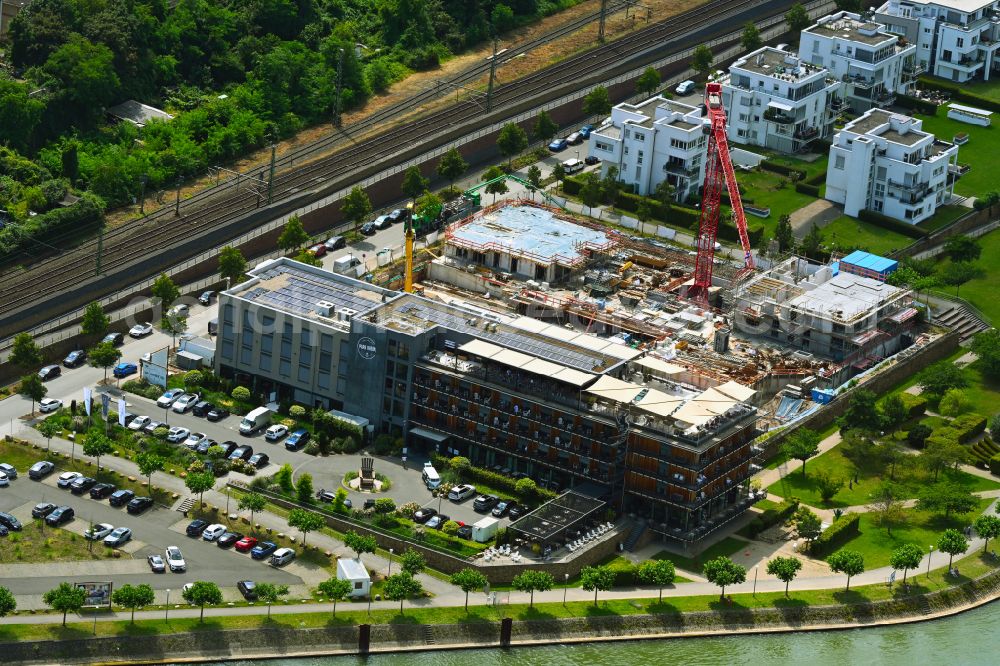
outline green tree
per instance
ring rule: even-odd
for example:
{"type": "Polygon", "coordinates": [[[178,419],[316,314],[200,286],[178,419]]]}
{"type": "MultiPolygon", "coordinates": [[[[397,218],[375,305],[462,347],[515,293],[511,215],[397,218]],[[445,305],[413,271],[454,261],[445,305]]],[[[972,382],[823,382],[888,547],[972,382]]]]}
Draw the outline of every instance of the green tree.
{"type": "Polygon", "coordinates": [[[468,169],[468,165],[457,148],[453,147],[443,154],[436,168],[437,174],[444,179],[448,180],[450,189],[454,187],[454,182],[464,174],[468,169]]]}
{"type": "Polygon", "coordinates": [[[948,568],[951,569],[954,556],[959,554],[963,554],[968,551],[969,543],[965,536],[958,529],[946,529],[940,537],[937,543],[937,547],[939,551],[949,554],[949,559],[948,568]]]}
{"type": "Polygon", "coordinates": [[[925,368],[919,372],[916,378],[917,385],[926,393],[941,396],[951,388],[966,388],[969,384],[969,379],[966,371],[953,363],[946,360],[937,362],[925,368]]]}
{"type": "Polygon", "coordinates": [[[337,603],[353,591],[353,585],[351,581],[334,577],[320,583],[317,587],[318,591],[327,597],[333,604],[333,617],[336,617],[336,609],[337,603]]]}
{"type": "Polygon", "coordinates": [[[811,544],[820,534],[822,530],[822,522],[818,515],[806,506],[802,505],[795,513],[793,517],[793,521],[798,536],[807,540],[811,544]]]}
{"type": "Polygon", "coordinates": [[[704,44],[699,44],[694,50],[692,55],[691,68],[703,75],[707,75],[714,62],[714,55],[709,47],[704,44]]]}
{"type": "Polygon", "coordinates": [[[981,277],[984,273],[982,268],[969,262],[950,262],[943,270],[941,276],[942,282],[947,285],[956,287],[956,295],[958,295],[961,286],[971,280],[981,277]]]}
{"type": "Polygon", "coordinates": [[[853,430],[878,431],[882,426],[882,419],[877,407],[877,397],[873,392],[866,389],[857,388],[850,392],[848,400],[848,405],[839,421],[841,430],[853,430]]]}
{"type": "Polygon", "coordinates": [[[530,594],[530,600],[529,607],[533,607],[533,596],[535,591],[544,592],[550,590],[554,585],[554,579],[552,575],[546,571],[532,570],[525,570],[513,578],[511,585],[514,589],[521,592],[525,592],[530,594]]]}
{"type": "Polygon", "coordinates": [[[598,600],[598,592],[610,590],[613,586],[615,581],[615,572],[607,566],[589,566],[583,568],[580,573],[581,586],[585,590],[590,591],[594,591],[594,605],[597,606],[598,600]]]}
{"type": "Polygon", "coordinates": [[[539,167],[533,164],[527,169],[527,180],[530,185],[529,189],[533,192],[541,189],[542,185],[542,173],[539,167]]]}
{"type": "Polygon", "coordinates": [[[343,540],[346,546],[356,553],[356,559],[360,560],[362,554],[367,553],[375,553],[377,546],[376,540],[373,536],[360,534],[352,530],[345,533],[343,540]]]}
{"type": "Polygon", "coordinates": [[[912,447],[918,449],[924,448],[927,438],[932,434],[932,429],[926,425],[918,423],[912,426],[907,432],[907,444],[912,447]]]}
{"type": "Polygon", "coordinates": [[[497,195],[505,194],[509,191],[504,173],[499,167],[493,166],[488,169],[482,176],[482,180],[490,183],[485,187],[485,192],[494,195],[493,202],[495,203],[497,195]]]}
{"type": "Polygon", "coordinates": [[[832,476],[827,471],[823,470],[814,475],[813,479],[821,498],[824,503],[828,503],[843,487],[845,483],[844,479],[832,476]]]}
{"type": "Polygon", "coordinates": [[[882,482],[870,495],[868,508],[873,516],[873,522],[879,526],[886,526],[887,534],[891,536],[891,530],[892,526],[902,523],[906,516],[900,492],[894,484],[887,482],[882,482]]]}
{"type": "Polygon", "coordinates": [[[515,481],[515,492],[521,499],[532,499],[536,497],[538,490],[536,482],[532,479],[528,477],[524,477],[515,481]]]}
{"type": "Polygon", "coordinates": [[[113,591],[112,596],[112,602],[117,605],[127,608],[131,610],[131,623],[134,623],[134,615],[137,608],[142,608],[151,605],[155,599],[155,594],[153,588],[147,584],[140,584],[136,585],[124,584],[113,591]]]}
{"type": "Polygon", "coordinates": [[[401,190],[404,195],[411,199],[415,199],[429,187],[430,183],[430,179],[422,176],[419,167],[415,166],[411,166],[405,172],[401,184],[401,190]]]}
{"type": "Polygon", "coordinates": [[[15,611],[17,607],[16,599],[7,587],[0,587],[0,617],[5,617],[15,611]]]}
{"type": "Polygon", "coordinates": [[[312,253],[305,249],[300,251],[295,255],[294,260],[307,265],[318,267],[322,267],[322,261],[312,253]]]}
{"type": "Polygon", "coordinates": [[[995,328],[991,328],[976,335],[973,339],[970,349],[978,356],[977,365],[988,377],[995,379],[1000,378],[1000,332],[995,328]]]}
{"type": "Polygon", "coordinates": [[[938,412],[944,416],[954,417],[968,410],[971,404],[963,389],[949,389],[940,399],[938,407],[938,412]]]}
{"type": "Polygon", "coordinates": [[[160,305],[161,309],[165,310],[171,306],[180,296],[180,291],[171,278],[163,272],[154,282],[151,288],[151,292],[153,297],[153,302],[160,305]]]}
{"type": "Polygon", "coordinates": [[[101,456],[110,455],[114,450],[114,445],[111,439],[101,434],[89,434],[83,444],[83,453],[88,456],[96,458],[96,465],[98,472],[101,468],[100,461],[101,456]]]}
{"type": "Polygon", "coordinates": [[[283,493],[290,495],[294,492],[293,474],[293,470],[290,464],[284,463],[274,475],[274,480],[278,485],[283,493]]]}
{"type": "Polygon", "coordinates": [[[905,421],[908,415],[907,409],[900,394],[891,394],[884,399],[879,408],[881,415],[881,422],[882,426],[888,429],[895,429],[905,421]]]}
{"type": "Polygon", "coordinates": [[[87,356],[87,361],[90,366],[104,369],[104,382],[107,383],[107,375],[108,369],[117,364],[123,353],[110,341],[100,343],[88,351],[87,356]]]}
{"type": "Polygon", "coordinates": [[[470,592],[479,589],[484,589],[488,582],[486,576],[476,569],[470,568],[465,568],[451,575],[450,579],[450,583],[460,588],[465,594],[465,610],[468,611],[468,598],[470,592]]]}
{"type": "Polygon", "coordinates": [[[602,193],[602,185],[600,180],[596,174],[589,172],[582,175],[583,184],[579,192],[580,197],[582,201],[588,208],[588,214],[592,214],[592,208],[600,202],[602,193]]]}
{"type": "Polygon", "coordinates": [[[746,581],[746,569],[742,566],[734,562],[729,557],[721,556],[710,560],[705,563],[703,570],[704,575],[709,582],[718,586],[721,588],[720,599],[725,600],[725,587],[742,583],[746,581]]]}
{"type": "Polygon", "coordinates": [[[254,523],[253,519],[255,514],[264,510],[266,506],[266,498],[261,494],[254,492],[250,492],[240,497],[238,503],[238,510],[245,510],[250,512],[250,524],[252,529],[254,523]]]}
{"type": "Polygon", "coordinates": [[[640,580],[644,583],[657,586],[659,593],[658,601],[662,602],[662,591],[664,587],[673,583],[676,577],[674,564],[670,560],[664,559],[653,559],[642,562],[638,567],[637,574],[640,580]]]}
{"type": "Polygon", "coordinates": [[[789,215],[786,214],[779,217],[774,233],[774,237],[778,244],[779,252],[783,253],[792,250],[794,246],[794,233],[789,215]]]}
{"type": "Polygon", "coordinates": [[[401,570],[413,576],[417,575],[426,569],[426,561],[421,553],[412,549],[408,549],[401,554],[399,559],[401,570]]]}
{"type": "Polygon", "coordinates": [[[215,583],[204,581],[198,581],[193,583],[191,587],[182,592],[182,597],[189,603],[200,607],[200,622],[203,622],[204,616],[204,609],[206,605],[220,605],[223,601],[223,596],[221,591],[215,583]]]}
{"type": "Polygon", "coordinates": [[[533,133],[535,137],[547,143],[551,141],[558,131],[559,127],[552,119],[546,110],[541,110],[537,116],[533,128],[533,133]]]}
{"type": "Polygon", "coordinates": [[[963,235],[957,235],[949,238],[945,244],[944,249],[953,262],[970,262],[978,260],[981,256],[982,248],[980,244],[976,239],[963,235]]]}
{"type": "Polygon", "coordinates": [[[422,584],[405,571],[392,575],[385,579],[383,588],[386,599],[400,602],[400,614],[403,614],[403,603],[406,599],[420,595],[423,591],[422,584]]]}
{"type": "Polygon", "coordinates": [[[980,516],[975,520],[974,525],[976,532],[980,538],[984,539],[984,544],[983,553],[987,552],[989,539],[1000,537],[1000,519],[995,515],[984,514],[980,516]]]}
{"type": "Polygon", "coordinates": [[[743,49],[749,52],[757,50],[764,44],[759,31],[755,24],[751,22],[747,22],[744,26],[741,36],[740,42],[743,49]]]}
{"type": "Polygon", "coordinates": [[[655,188],[653,192],[652,197],[664,207],[669,209],[675,201],[676,193],[676,188],[666,180],[662,180],[655,188]]]}
{"type": "Polygon", "coordinates": [[[511,166],[513,157],[525,149],[528,145],[528,138],[526,132],[518,125],[514,123],[508,123],[503,126],[498,134],[496,142],[498,148],[502,155],[508,159],[508,167],[511,166]]]}
{"type": "Polygon", "coordinates": [[[280,598],[289,594],[289,589],[288,585],[263,582],[257,584],[255,588],[255,592],[259,600],[264,601],[267,605],[267,616],[269,619],[272,604],[277,602],[280,598]]]}
{"type": "Polygon", "coordinates": [[[204,492],[213,488],[215,483],[215,475],[210,471],[198,472],[189,473],[185,479],[185,485],[190,492],[199,494],[199,506],[203,505],[203,496],[204,492]]]}
{"type": "Polygon", "coordinates": [[[105,335],[108,330],[110,319],[104,312],[102,307],[98,302],[94,301],[87,305],[81,322],[81,331],[84,335],[98,338],[105,335]]]}
{"type": "Polygon", "coordinates": [[[320,530],[326,523],[325,519],[319,514],[303,509],[297,508],[290,511],[288,517],[288,523],[290,527],[298,529],[302,534],[302,545],[305,546],[308,532],[320,530]]]}
{"type": "Polygon", "coordinates": [[[619,171],[617,166],[612,165],[607,168],[606,176],[601,180],[601,191],[603,200],[608,204],[612,206],[616,204],[622,188],[622,183],[619,178],[619,171]]]}
{"type": "Polygon", "coordinates": [[[40,349],[33,339],[30,334],[22,332],[15,335],[13,341],[11,351],[7,360],[13,365],[24,370],[31,370],[42,364],[43,360],[43,356],[40,349]]]}
{"type": "Polygon", "coordinates": [[[299,503],[304,504],[311,504],[314,500],[314,489],[312,479],[312,475],[308,473],[302,473],[298,478],[295,484],[296,496],[299,503]]]}
{"type": "Polygon", "coordinates": [[[789,595],[789,584],[797,575],[802,566],[801,561],[794,557],[785,557],[779,556],[768,561],[767,566],[767,573],[774,576],[786,584],[785,595],[787,599],[789,595]]]}
{"type": "Polygon", "coordinates": [[[789,27],[791,33],[799,33],[806,28],[810,26],[812,22],[806,10],[801,3],[795,3],[785,15],[785,20],[789,27]]]}
{"type": "Polygon", "coordinates": [[[585,116],[604,116],[610,113],[612,105],[608,91],[604,86],[598,86],[593,89],[584,97],[582,110],[585,116]]]}
{"type": "Polygon", "coordinates": [[[903,583],[905,585],[908,570],[917,568],[923,558],[923,550],[916,545],[907,543],[900,546],[892,551],[890,558],[890,565],[895,570],[901,570],[904,572],[903,583]]]}
{"type": "Polygon", "coordinates": [[[849,591],[850,581],[853,576],[859,575],[865,571],[864,557],[861,553],[850,550],[839,550],[827,557],[827,563],[830,567],[831,571],[847,575],[847,583],[845,591],[849,591]]]}
{"type": "Polygon", "coordinates": [[[396,509],[395,501],[391,498],[386,497],[382,498],[376,499],[373,509],[375,514],[386,515],[394,513],[396,509]]]}
{"type": "Polygon", "coordinates": [[[47,394],[48,390],[40,377],[37,374],[33,373],[22,377],[20,381],[18,391],[19,395],[31,400],[31,414],[34,416],[35,404],[43,399],[47,394]]]}
{"type": "Polygon", "coordinates": [[[62,432],[62,426],[54,420],[46,419],[37,424],[36,428],[42,436],[46,438],[47,442],[47,453],[50,449],[51,438],[62,432]]]}
{"type": "MultiPolygon", "coordinates": [[[[298,215],[294,215],[290,216],[277,240],[277,246],[282,250],[286,252],[297,251],[310,240],[310,236],[306,231],[301,220],[298,215]]],[[[347,199],[345,199],[345,208],[347,199]]]]}
{"type": "Polygon", "coordinates": [[[924,486],[919,493],[917,505],[920,509],[939,514],[943,513],[946,518],[952,513],[964,514],[972,511],[978,507],[978,498],[964,486],[948,481],[942,481],[929,486],[924,486]]]}
{"type": "Polygon", "coordinates": [[[75,113],[90,121],[99,117],[100,110],[114,102],[119,89],[119,80],[114,65],[114,54],[106,45],[93,43],[79,34],[71,33],[66,43],[54,51],[42,67],[44,74],[54,82],[55,97],[69,104],[75,113]]]}
{"type": "Polygon", "coordinates": [[[943,470],[956,467],[968,461],[969,455],[968,449],[954,438],[940,437],[936,437],[927,439],[926,447],[919,456],[918,460],[923,467],[933,474],[933,480],[937,482],[939,474],[943,470]]]}
{"type": "Polygon", "coordinates": [[[497,33],[503,33],[508,31],[515,27],[515,18],[514,11],[504,3],[499,3],[494,6],[490,15],[492,26],[497,33]]]}
{"type": "Polygon", "coordinates": [[[640,76],[636,79],[635,84],[636,92],[642,94],[650,95],[656,91],[660,86],[661,82],[661,77],[657,69],[650,66],[646,68],[640,76]]]}
{"type": "Polygon", "coordinates": [[[822,233],[817,225],[813,223],[809,231],[802,240],[800,244],[801,251],[809,258],[814,259],[819,259],[821,254],[823,242],[823,237],[822,233]]]}
{"type": "Polygon", "coordinates": [[[227,281],[227,285],[234,285],[242,282],[246,269],[247,261],[239,249],[229,246],[225,246],[220,251],[218,256],[219,270],[220,276],[227,281]]]}
{"type": "Polygon", "coordinates": [[[346,502],[348,494],[346,490],[342,487],[339,487],[336,492],[332,504],[332,508],[335,513],[347,513],[346,502]]]}
{"type": "Polygon", "coordinates": [[[78,612],[84,605],[86,598],[86,593],[84,589],[76,587],[73,583],[62,582],[55,588],[44,593],[43,596],[43,602],[55,611],[63,613],[63,618],[62,625],[66,627],[66,618],[69,611],[78,612]]]}
{"type": "Polygon", "coordinates": [[[868,431],[850,430],[843,433],[840,445],[838,447],[843,457],[849,461],[858,473],[865,471],[872,468],[872,463],[874,444],[868,431]]]}
{"type": "Polygon", "coordinates": [[[252,396],[250,392],[246,387],[240,386],[236,386],[232,391],[230,395],[235,400],[239,402],[246,402],[250,400],[252,396]]]}
{"type": "Polygon", "coordinates": [[[440,211],[443,203],[440,197],[431,191],[426,191],[416,199],[414,210],[416,214],[425,218],[432,218],[440,211]]]}
{"type": "Polygon", "coordinates": [[[806,461],[817,454],[819,450],[820,437],[818,432],[805,428],[799,428],[788,437],[782,447],[783,453],[789,458],[800,460],[802,463],[802,471],[804,477],[806,473],[806,461]]]}

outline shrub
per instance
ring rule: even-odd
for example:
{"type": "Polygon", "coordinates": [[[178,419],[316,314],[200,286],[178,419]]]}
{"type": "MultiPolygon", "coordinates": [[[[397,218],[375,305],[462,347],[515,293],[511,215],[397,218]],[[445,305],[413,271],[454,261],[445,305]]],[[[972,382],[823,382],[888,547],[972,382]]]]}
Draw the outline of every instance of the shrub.
{"type": "Polygon", "coordinates": [[[928,232],[914,225],[910,225],[880,213],[866,209],[862,209],[858,215],[858,219],[888,230],[896,232],[915,239],[920,239],[927,236],[928,232]]]}
{"type": "Polygon", "coordinates": [[[906,418],[911,419],[917,418],[925,413],[927,405],[927,398],[922,395],[915,395],[906,393],[899,394],[907,413],[906,418]]]}
{"type": "Polygon", "coordinates": [[[811,552],[814,556],[821,557],[834,551],[847,540],[851,537],[859,533],[860,513],[849,513],[836,520],[832,525],[820,534],[818,538],[813,541],[811,547],[811,552]]]}
{"type": "Polygon", "coordinates": [[[804,180],[806,176],[805,170],[798,169],[768,160],[763,160],[759,165],[762,170],[770,171],[777,174],[787,176],[793,179],[804,180]]]}
{"type": "Polygon", "coordinates": [[[249,389],[242,386],[238,386],[233,389],[231,393],[231,397],[235,400],[243,402],[247,402],[251,400],[251,394],[249,389]]]}
{"type": "Polygon", "coordinates": [[[637,565],[622,557],[617,557],[605,566],[615,574],[614,587],[623,587],[637,585],[637,565]]]}
{"type": "Polygon", "coordinates": [[[907,95],[901,94],[897,94],[895,104],[901,107],[912,110],[916,112],[928,115],[936,115],[937,105],[932,102],[907,95]]]}
{"type": "Polygon", "coordinates": [[[987,423],[986,417],[975,413],[967,413],[959,416],[953,419],[950,424],[950,429],[954,430],[957,434],[958,442],[963,444],[967,443],[977,436],[985,431],[987,423]]]}
{"type": "MultiPolygon", "coordinates": [[[[463,480],[474,484],[478,482],[523,501],[536,499],[546,501],[555,497],[555,493],[546,489],[538,489],[529,497],[522,497],[517,491],[517,483],[513,478],[488,470],[472,466],[468,466],[459,476],[463,480]]],[[[434,465],[438,470],[451,469],[450,459],[432,452],[431,458],[434,465]]]]}
{"type": "Polygon", "coordinates": [[[990,460],[989,464],[990,472],[995,475],[1000,475],[1000,454],[998,454],[993,456],[990,460]]]}
{"type": "Polygon", "coordinates": [[[765,530],[777,524],[782,523],[789,519],[796,511],[799,505],[799,501],[795,498],[790,498],[785,500],[777,506],[766,510],[748,523],[747,528],[750,537],[753,538],[765,530]]]}
{"type": "Polygon", "coordinates": [[[295,419],[300,419],[306,415],[306,409],[301,405],[292,405],[289,410],[289,416],[295,419]]]}
{"type": "Polygon", "coordinates": [[[818,198],[820,194],[819,186],[810,184],[804,182],[800,182],[795,184],[795,191],[804,194],[818,198]]]}

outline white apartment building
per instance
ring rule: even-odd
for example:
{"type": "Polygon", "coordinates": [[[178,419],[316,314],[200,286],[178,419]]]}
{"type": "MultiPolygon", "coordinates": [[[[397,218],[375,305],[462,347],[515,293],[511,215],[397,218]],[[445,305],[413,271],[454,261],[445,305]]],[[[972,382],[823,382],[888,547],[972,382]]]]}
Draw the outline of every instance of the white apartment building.
{"type": "Polygon", "coordinates": [[[654,192],[661,182],[666,181],[675,187],[675,200],[684,201],[690,196],[697,196],[704,177],[707,137],[703,132],[702,108],[655,96],[638,104],[621,103],[613,108],[611,118],[591,133],[589,140],[589,155],[601,158],[601,177],[605,175],[610,165],[618,168],[620,181],[633,186],[637,194],[646,195],[654,192]]]}
{"type": "Polygon", "coordinates": [[[863,113],[871,108],[891,104],[896,93],[909,94],[921,69],[916,61],[917,45],[886,31],[880,24],[864,20],[857,14],[842,11],[822,18],[801,33],[799,56],[814,65],[825,68],[843,83],[843,97],[855,113],[863,113]]]}
{"type": "Polygon", "coordinates": [[[841,83],[824,68],[813,65],[791,53],[764,46],[730,65],[728,76],[723,76],[723,103],[727,112],[729,141],[757,145],[788,153],[799,152],[815,139],[827,138],[832,134],[834,121],[843,102],[840,96],[841,83]]]}
{"type": "Polygon", "coordinates": [[[887,0],[875,13],[874,20],[886,26],[887,31],[903,36],[917,46],[917,62],[937,76],[961,83],[976,79],[988,80],[1000,72],[1000,65],[997,61],[997,53],[1000,48],[1000,0],[887,0]]]}
{"type": "Polygon", "coordinates": [[[847,125],[835,135],[831,146],[825,198],[843,205],[846,215],[855,216],[863,209],[875,211],[909,224],[916,224],[933,216],[938,207],[950,200],[953,194],[953,181],[949,185],[949,172],[953,164],[957,170],[958,147],[921,130],[922,121],[880,109],[872,109],[847,125]]]}

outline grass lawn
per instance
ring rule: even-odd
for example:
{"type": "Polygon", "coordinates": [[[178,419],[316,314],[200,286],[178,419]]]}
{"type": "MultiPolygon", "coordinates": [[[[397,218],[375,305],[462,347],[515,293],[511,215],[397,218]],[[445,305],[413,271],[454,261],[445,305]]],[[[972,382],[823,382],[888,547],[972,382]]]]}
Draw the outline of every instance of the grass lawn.
{"type": "MultiPolygon", "coordinates": [[[[996,299],[996,285],[1000,284],[1000,233],[995,230],[979,238],[979,242],[982,247],[981,259],[976,264],[984,270],[983,276],[970,281],[960,287],[958,295],[969,301],[985,314],[996,326],[1000,321],[1000,299],[996,299]]],[[[1000,181],[994,177],[994,184],[990,189],[997,189],[1000,181]]],[[[956,291],[952,288],[945,288],[947,294],[954,295],[956,291]]],[[[939,265],[942,269],[949,260],[943,260],[939,265]]]]}
{"type": "Polygon", "coordinates": [[[110,550],[99,544],[93,544],[92,552],[87,548],[91,543],[83,537],[69,531],[43,525],[41,521],[34,521],[24,525],[23,531],[10,533],[7,538],[0,539],[0,562],[9,563],[22,563],[93,560],[106,558],[110,550]]]}
{"type": "Polygon", "coordinates": [[[707,549],[695,557],[688,557],[675,554],[669,551],[662,551],[654,556],[653,559],[669,559],[677,568],[700,574],[705,562],[716,557],[732,555],[748,545],[746,541],[738,539],[727,537],[707,549]]]}
{"type": "MultiPolygon", "coordinates": [[[[886,528],[873,525],[873,516],[866,514],[861,515],[858,535],[843,544],[842,548],[847,548],[859,552],[864,556],[866,568],[871,569],[888,565],[892,550],[906,543],[915,544],[926,550],[928,546],[936,544],[944,530],[950,528],[963,529],[983,510],[994,500],[982,499],[978,510],[967,515],[944,517],[913,509],[906,510],[906,523],[892,528],[891,535],[887,534],[886,528]]],[[[946,564],[946,554],[936,554],[932,559],[932,564],[946,564]]],[[[926,559],[923,564],[926,568],[926,559]]]]}
{"type": "Polygon", "coordinates": [[[961,206],[950,205],[939,208],[933,217],[918,224],[919,228],[929,231],[934,231],[951,223],[955,220],[971,212],[971,209],[961,206]]]}
{"type": "Polygon", "coordinates": [[[964,132],[969,135],[969,142],[959,147],[958,159],[961,164],[967,164],[972,168],[955,183],[955,193],[963,195],[980,195],[991,190],[997,189],[997,180],[994,160],[1000,152],[1000,131],[995,126],[983,127],[958,122],[945,117],[947,111],[939,109],[937,116],[916,115],[923,123],[923,130],[934,134],[938,138],[950,142],[957,133],[964,132]]]}
{"type": "Polygon", "coordinates": [[[912,244],[915,240],[904,235],[842,214],[821,229],[825,246],[834,251],[843,251],[847,248],[860,248],[875,254],[884,255],[912,244]]]}
{"type": "MultiPolygon", "coordinates": [[[[783,215],[789,214],[816,201],[815,197],[795,191],[793,183],[786,177],[772,172],[758,169],[752,172],[737,172],[737,179],[744,191],[744,204],[760,208],[771,208],[770,216],[762,219],[748,214],[748,225],[763,224],[769,237],[773,236],[778,219],[783,215]]],[[[728,216],[722,218],[729,220],[728,216]]]]}
{"type": "MultiPolygon", "coordinates": [[[[987,82],[967,83],[962,83],[962,88],[968,93],[996,101],[1000,103],[1000,82],[995,79],[987,82]]],[[[966,103],[966,105],[976,106],[974,103],[966,103]]],[[[937,77],[929,77],[933,79],[937,77]]]]}

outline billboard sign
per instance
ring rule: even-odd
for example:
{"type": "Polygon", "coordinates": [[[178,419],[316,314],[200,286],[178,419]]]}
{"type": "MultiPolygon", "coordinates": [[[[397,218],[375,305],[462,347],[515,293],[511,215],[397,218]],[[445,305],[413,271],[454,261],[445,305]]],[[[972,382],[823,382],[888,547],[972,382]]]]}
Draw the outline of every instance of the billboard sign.
{"type": "Polygon", "coordinates": [[[151,354],[149,360],[142,360],[142,373],[144,378],[151,384],[159,386],[165,389],[167,385],[167,380],[168,348],[165,347],[151,354]]]}
{"type": "Polygon", "coordinates": [[[85,591],[86,598],[84,604],[86,606],[106,606],[111,607],[112,587],[112,582],[109,581],[105,582],[85,582],[77,583],[76,587],[85,591]]]}

